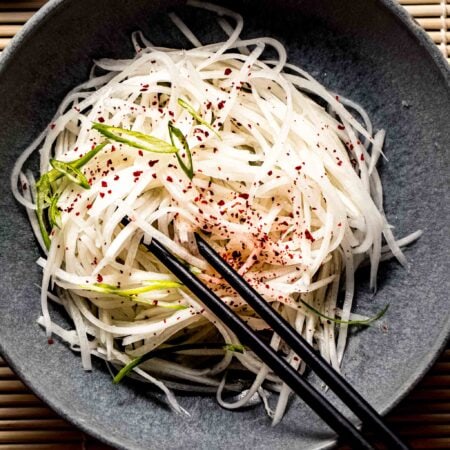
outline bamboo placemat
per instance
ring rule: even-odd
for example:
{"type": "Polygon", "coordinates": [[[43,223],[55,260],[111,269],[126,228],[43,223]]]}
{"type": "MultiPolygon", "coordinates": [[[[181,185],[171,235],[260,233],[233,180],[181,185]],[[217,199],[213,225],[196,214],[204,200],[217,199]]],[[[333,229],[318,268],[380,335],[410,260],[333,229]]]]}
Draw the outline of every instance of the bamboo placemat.
{"type": "MultiPolygon", "coordinates": [[[[62,419],[31,393],[0,357],[0,450],[106,450],[111,449],[83,433],[62,419]]],[[[408,439],[413,448],[442,449],[450,449],[450,347],[449,347],[423,380],[405,400],[389,414],[388,419],[391,425],[403,436],[408,439]]],[[[450,63],[450,5],[448,0],[400,0],[400,2],[426,31],[450,63]]],[[[0,49],[6,48],[13,36],[44,2],[45,0],[19,1],[0,1],[0,49]]]]}

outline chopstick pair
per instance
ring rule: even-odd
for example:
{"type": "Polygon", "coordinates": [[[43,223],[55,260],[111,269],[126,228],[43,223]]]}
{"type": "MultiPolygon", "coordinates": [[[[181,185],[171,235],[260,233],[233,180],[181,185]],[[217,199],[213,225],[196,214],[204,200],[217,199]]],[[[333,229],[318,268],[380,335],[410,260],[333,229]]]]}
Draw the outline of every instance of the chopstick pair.
{"type": "MultiPolygon", "coordinates": [[[[246,345],[319,416],[340,436],[348,440],[356,449],[370,449],[374,448],[354,425],[341,413],[282,357],[259,337],[241,318],[212,291],[206,286],[182,263],[176,258],[156,239],[152,239],[151,243],[146,246],[191,292],[239,338],[240,342],[246,345]]],[[[407,450],[408,446],[387,426],[383,419],[359,393],[317,353],[307,341],[282,317],[232,268],[196,233],[196,239],[199,252],[205,259],[279,336],[325,383],[341,400],[365,425],[378,434],[377,439],[383,438],[387,448],[407,450]]],[[[124,218],[123,223],[128,224],[128,220],[124,218]]]]}

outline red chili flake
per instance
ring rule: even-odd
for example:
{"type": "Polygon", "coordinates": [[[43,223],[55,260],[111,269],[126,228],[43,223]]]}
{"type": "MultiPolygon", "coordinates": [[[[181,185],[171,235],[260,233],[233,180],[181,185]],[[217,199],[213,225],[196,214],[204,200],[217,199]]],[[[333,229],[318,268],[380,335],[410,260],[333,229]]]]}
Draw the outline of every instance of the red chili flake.
{"type": "Polygon", "coordinates": [[[219,109],[223,109],[225,105],[225,101],[223,100],[218,103],[218,107],[219,109]]]}
{"type": "Polygon", "coordinates": [[[273,174],[273,171],[271,170],[267,172],[267,175],[270,176],[273,174]]]}
{"type": "Polygon", "coordinates": [[[92,204],[88,204],[86,207],[88,208],[86,209],[91,209],[92,208],[92,204]]]}
{"type": "Polygon", "coordinates": [[[339,124],[337,128],[340,130],[344,130],[345,128],[345,126],[341,124],[339,124]]]}
{"type": "Polygon", "coordinates": [[[299,171],[300,169],[301,171],[301,165],[297,166],[296,165],[295,170],[299,171]]]}
{"type": "Polygon", "coordinates": [[[224,200],[220,200],[218,203],[219,206],[221,206],[225,205],[225,201],[224,200]]]}
{"type": "Polygon", "coordinates": [[[107,182],[106,181],[102,181],[101,184],[102,187],[107,187],[107,182]]]}
{"type": "Polygon", "coordinates": [[[103,278],[101,274],[98,274],[97,277],[97,282],[100,283],[103,281],[103,278]]]}
{"type": "Polygon", "coordinates": [[[52,123],[50,126],[51,129],[54,129],[56,125],[54,124],[56,123],[52,123]]]}
{"type": "Polygon", "coordinates": [[[211,108],[212,104],[209,100],[207,104],[206,103],[206,108],[209,110],[211,108]]]}
{"type": "Polygon", "coordinates": [[[339,227],[343,226],[342,225],[340,221],[337,225],[339,227]]]}
{"type": "Polygon", "coordinates": [[[337,162],[338,166],[341,166],[343,163],[341,160],[337,162]]]}
{"type": "Polygon", "coordinates": [[[106,193],[100,192],[99,194],[101,198],[104,198],[105,194],[106,193]]]}
{"type": "Polygon", "coordinates": [[[152,167],[160,161],[158,160],[150,160],[148,163],[149,166],[152,167]]]}
{"type": "Polygon", "coordinates": [[[115,181],[119,180],[119,175],[115,175],[114,178],[115,181]]]}
{"type": "Polygon", "coordinates": [[[335,97],[337,101],[339,101],[339,97],[337,94],[335,97]]]}
{"type": "Polygon", "coordinates": [[[48,339],[48,344],[50,345],[54,344],[54,340],[51,338],[48,339]]]}
{"type": "Polygon", "coordinates": [[[98,117],[98,121],[101,123],[104,123],[105,121],[106,120],[102,117],[98,117]]]}
{"type": "Polygon", "coordinates": [[[158,102],[157,101],[153,101],[152,104],[154,106],[158,104],[158,102]]]}
{"type": "Polygon", "coordinates": [[[112,190],[108,190],[107,193],[110,194],[112,193],[112,190]]]}
{"type": "Polygon", "coordinates": [[[169,182],[173,182],[173,178],[171,176],[167,176],[166,180],[169,182]]]}
{"type": "Polygon", "coordinates": [[[174,117],[174,112],[173,111],[169,111],[169,116],[174,117]]]}
{"type": "Polygon", "coordinates": [[[158,108],[158,112],[162,114],[163,113],[163,109],[162,108],[158,108]]]}
{"type": "Polygon", "coordinates": [[[112,160],[110,159],[109,159],[106,164],[107,164],[108,167],[113,164],[112,160]]]}
{"type": "Polygon", "coordinates": [[[245,193],[241,193],[240,195],[239,193],[239,197],[245,199],[245,200],[249,198],[249,194],[245,193]]]}
{"type": "Polygon", "coordinates": [[[227,76],[231,74],[232,72],[233,71],[229,68],[226,68],[224,72],[225,75],[227,76]]]}
{"type": "Polygon", "coordinates": [[[153,173],[152,176],[155,180],[157,177],[156,173],[153,173]]]}
{"type": "Polygon", "coordinates": [[[315,240],[312,235],[308,229],[306,229],[305,232],[305,237],[312,242],[316,241],[315,240]]]}
{"type": "Polygon", "coordinates": [[[361,154],[360,156],[360,160],[363,161],[364,161],[365,157],[364,159],[364,154],[361,154]]]}
{"type": "Polygon", "coordinates": [[[137,170],[139,171],[134,171],[133,174],[134,177],[138,177],[144,172],[142,171],[141,171],[137,170]]]}
{"type": "Polygon", "coordinates": [[[138,152],[139,156],[143,156],[143,154],[144,154],[142,150],[139,150],[138,152]]]}

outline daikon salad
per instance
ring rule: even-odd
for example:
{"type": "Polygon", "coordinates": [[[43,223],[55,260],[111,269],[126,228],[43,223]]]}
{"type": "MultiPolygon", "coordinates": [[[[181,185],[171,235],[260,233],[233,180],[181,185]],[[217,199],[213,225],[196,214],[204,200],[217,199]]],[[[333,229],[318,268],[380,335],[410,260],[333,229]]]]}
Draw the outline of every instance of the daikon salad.
{"type": "Polygon", "coordinates": [[[404,265],[405,261],[401,248],[419,237],[420,231],[397,241],[384,214],[382,185],[375,165],[383,154],[384,130],[375,131],[364,108],[326,88],[300,67],[289,63],[285,47],[272,37],[242,38],[243,17],[221,6],[190,0],[188,5],[214,13],[225,37],[218,43],[202,43],[175,12],[169,15],[174,25],[192,45],[188,49],[160,48],[140,32],[131,34],[136,54],[129,59],[97,59],[88,80],[68,93],[48,127],[20,156],[11,175],[14,195],[25,207],[43,255],[38,261],[43,271],[41,296],[42,314],[38,320],[50,341],[55,335],[81,356],[82,368],[91,371],[93,357],[107,361],[116,383],[127,376],[158,386],[174,410],[184,412],[173,391],[214,392],[220,405],[233,410],[260,399],[275,424],[280,421],[288,404],[290,390],[212,314],[144,246],[155,237],[244,320],[286,358],[294,368],[304,373],[305,365],[198,254],[193,233],[198,231],[257,291],[305,337],[336,370],[340,370],[350,325],[368,325],[385,313],[385,307],[374,318],[351,313],[357,267],[362,263],[370,263],[370,286],[375,289],[379,262],[394,255],[404,265]],[[61,326],[52,316],[50,301],[62,306],[73,321],[71,328],[61,326]],[[39,152],[40,170],[38,177],[23,167],[34,152],[39,152]]]}

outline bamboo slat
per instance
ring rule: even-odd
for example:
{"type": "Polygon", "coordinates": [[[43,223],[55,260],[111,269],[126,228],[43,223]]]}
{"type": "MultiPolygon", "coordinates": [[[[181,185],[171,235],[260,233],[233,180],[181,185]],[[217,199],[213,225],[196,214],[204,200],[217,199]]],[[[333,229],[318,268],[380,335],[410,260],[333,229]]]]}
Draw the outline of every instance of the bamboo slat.
{"type": "Polygon", "coordinates": [[[448,450],[450,442],[448,438],[428,438],[426,439],[410,439],[409,442],[412,448],[419,449],[437,449],[448,450]]]}
{"type": "Polygon", "coordinates": [[[0,380],[0,394],[3,392],[27,392],[28,390],[26,386],[20,381],[16,379],[17,380],[0,380]]]}
{"type": "Polygon", "coordinates": [[[55,412],[54,412],[45,406],[38,407],[32,406],[22,407],[15,405],[11,407],[0,407],[0,422],[3,420],[19,419],[48,418],[54,418],[58,417],[55,412]]]}
{"type": "Polygon", "coordinates": [[[22,27],[22,25],[1,25],[0,23],[0,37],[13,37],[22,27]]]}
{"type": "Polygon", "coordinates": [[[21,406],[28,405],[33,406],[38,405],[42,405],[42,402],[36,397],[32,394],[26,393],[28,394],[4,394],[0,395],[0,408],[4,406],[21,406]]]}
{"type": "Polygon", "coordinates": [[[0,10],[12,10],[16,11],[25,10],[37,10],[46,3],[46,0],[24,1],[0,1],[0,10]]]}
{"type": "Polygon", "coordinates": [[[439,4],[442,2],[439,0],[400,0],[400,3],[403,5],[410,5],[421,4],[419,5],[429,4],[433,5],[434,4],[439,4]]]}
{"type": "Polygon", "coordinates": [[[0,49],[3,49],[10,43],[11,39],[5,38],[0,38],[0,49]]]}
{"type": "Polygon", "coordinates": [[[416,19],[420,26],[427,30],[438,30],[442,28],[442,24],[445,23],[445,25],[446,29],[450,28],[450,18],[445,19],[443,20],[440,18],[416,18],[416,19]]]}
{"type": "Polygon", "coordinates": [[[21,430],[20,432],[14,431],[0,431],[0,443],[4,444],[19,443],[39,443],[56,442],[60,443],[71,442],[79,440],[79,433],[76,431],[47,430],[46,430],[21,430]]]}
{"type": "Polygon", "coordinates": [[[409,414],[395,415],[390,417],[389,421],[393,423],[406,423],[409,425],[416,423],[437,423],[450,424],[450,413],[444,413],[440,414],[409,414]]]}
{"type": "Polygon", "coordinates": [[[49,430],[70,429],[71,427],[67,422],[61,419],[38,419],[35,418],[27,420],[0,420],[0,431],[17,430],[41,430],[39,429],[49,430]]]}
{"type": "Polygon", "coordinates": [[[406,5],[405,7],[408,12],[412,15],[416,17],[432,17],[436,16],[440,17],[443,13],[450,14],[450,5],[444,5],[438,4],[436,5],[406,5]]]}
{"type": "Polygon", "coordinates": [[[431,371],[431,373],[450,373],[450,362],[440,362],[440,359],[434,366],[431,371]]]}
{"type": "Polygon", "coordinates": [[[440,31],[428,31],[428,34],[435,43],[441,43],[444,39],[444,42],[450,42],[450,32],[447,32],[449,31],[443,33],[440,31]]]}
{"type": "MultiPolygon", "coordinates": [[[[55,443],[33,444],[29,443],[27,444],[0,444],[0,450],[94,450],[94,447],[88,446],[81,443],[65,443],[63,449],[60,443],[55,443]]],[[[108,449],[111,448],[103,446],[95,447],[95,450],[108,449]]]]}
{"type": "Polygon", "coordinates": [[[421,386],[428,387],[450,387],[450,374],[440,375],[434,375],[430,374],[430,375],[424,379],[421,385],[421,386]]]}
{"type": "Polygon", "coordinates": [[[12,11],[14,12],[7,11],[9,12],[0,12],[0,23],[11,24],[19,23],[23,23],[25,22],[33,16],[34,12],[35,11],[25,12],[18,12],[12,11]]]}
{"type": "Polygon", "coordinates": [[[4,379],[15,378],[14,372],[8,367],[0,367],[0,379],[4,379]]]}

